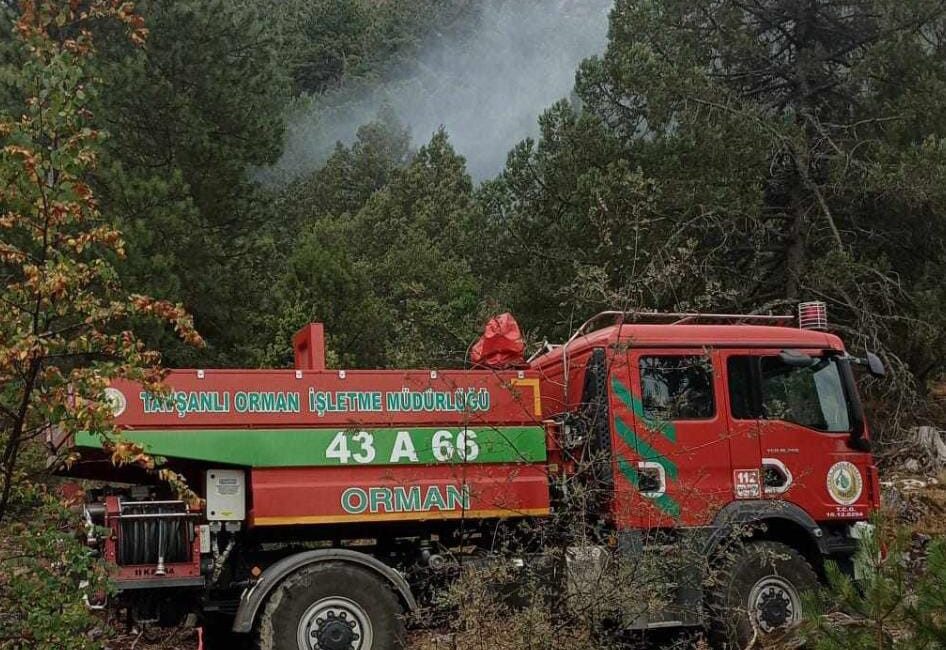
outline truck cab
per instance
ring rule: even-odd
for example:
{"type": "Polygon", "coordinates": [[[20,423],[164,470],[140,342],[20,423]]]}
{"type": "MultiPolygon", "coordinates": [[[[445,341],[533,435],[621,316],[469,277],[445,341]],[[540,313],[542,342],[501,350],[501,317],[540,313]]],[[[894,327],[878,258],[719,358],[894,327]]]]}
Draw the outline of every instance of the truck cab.
{"type": "MultiPolygon", "coordinates": [[[[870,435],[854,378],[853,366],[866,365],[878,375],[884,371],[875,356],[866,361],[849,356],[839,338],[820,329],[802,329],[783,317],[732,315],[610,313],[613,324],[578,332],[569,342],[531,360],[548,387],[546,411],[582,414],[577,420],[562,423],[586,439],[582,454],[608,466],[592,474],[608,488],[604,507],[615,533],[645,540],[665,531],[699,536],[707,557],[740,535],[740,553],[764,543],[786,553],[791,565],[760,573],[756,585],[747,585],[731,565],[729,591],[714,598],[754,613],[764,632],[800,620],[800,595],[815,576],[823,577],[826,560],[847,566],[860,536],[870,529],[867,519],[880,505],[878,474],[870,451],[870,435]],[[799,585],[780,579],[770,583],[776,573],[796,574],[799,585]]],[[[749,629],[739,620],[735,637],[743,641],[749,629]]],[[[692,603],[681,602],[680,611],[693,611],[692,603]]],[[[712,600],[712,594],[700,593],[696,600],[712,600]]]]}
{"type": "Polygon", "coordinates": [[[680,324],[627,323],[599,329],[532,361],[532,367],[542,375],[545,385],[559,382],[568,366],[571,382],[562,382],[567,392],[548,390],[546,412],[572,412],[583,408],[583,373],[594,369],[596,351],[607,365],[607,414],[610,432],[608,439],[615,488],[610,515],[619,528],[647,528],[665,525],[700,526],[711,524],[727,506],[740,501],[777,502],[795,507],[828,529],[866,518],[879,504],[876,469],[869,451],[869,434],[852,373],[852,363],[838,337],[823,332],[755,324],[695,324],[691,320],[680,324]]]}

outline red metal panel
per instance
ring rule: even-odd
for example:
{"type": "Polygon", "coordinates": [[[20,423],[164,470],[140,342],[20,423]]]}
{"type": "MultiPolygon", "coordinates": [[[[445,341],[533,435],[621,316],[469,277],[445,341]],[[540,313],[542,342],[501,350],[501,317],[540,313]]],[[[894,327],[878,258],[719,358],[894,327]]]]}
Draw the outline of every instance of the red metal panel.
{"type": "Polygon", "coordinates": [[[293,340],[295,368],[299,369],[321,371],[325,369],[324,330],[323,323],[309,323],[294,334],[293,340]]]}
{"type": "MultiPolygon", "coordinates": [[[[718,380],[719,373],[711,357],[706,359],[713,364],[713,385],[714,413],[704,419],[649,422],[641,410],[635,412],[619,399],[612,387],[610,395],[612,422],[612,443],[616,457],[636,468],[643,462],[653,462],[659,458],[664,466],[673,468],[673,475],[668,470],[665,498],[655,499],[643,494],[628,481],[621,469],[619,460],[615,475],[626,494],[617,491],[613,513],[618,527],[645,528],[680,525],[701,526],[711,522],[718,510],[731,500],[731,465],[726,433],[726,417],[722,405],[726,398],[725,386],[718,380]],[[624,432],[616,425],[618,418],[629,428],[624,432]],[[624,435],[633,436],[629,441],[624,435]]],[[[641,400],[640,357],[645,356],[704,356],[704,350],[679,348],[649,348],[645,350],[629,350],[626,363],[623,359],[612,366],[612,382],[617,379],[630,389],[632,399],[641,400]]]]}
{"type": "Polygon", "coordinates": [[[139,386],[130,382],[116,382],[112,387],[121,392],[123,409],[115,421],[122,428],[203,428],[304,427],[428,425],[516,424],[539,423],[542,418],[537,374],[519,372],[469,371],[380,371],[208,370],[176,370],[169,373],[164,383],[187,400],[196,397],[199,409],[156,408],[157,403],[144,394],[139,386]],[[253,403],[253,395],[292,397],[290,408],[273,409],[271,404],[253,403]]]}
{"type": "Polygon", "coordinates": [[[200,527],[195,527],[193,539],[191,543],[190,562],[166,563],[163,574],[157,574],[157,565],[118,565],[118,546],[121,542],[122,529],[120,516],[121,512],[120,500],[118,496],[109,496],[105,498],[106,513],[104,525],[111,532],[103,539],[103,558],[112,565],[112,579],[119,590],[130,584],[138,588],[144,583],[159,587],[166,582],[182,578],[197,578],[201,576],[200,565],[200,527]]]}
{"type": "Polygon", "coordinates": [[[547,515],[549,508],[548,478],[544,464],[469,465],[469,464],[418,467],[409,475],[392,472],[391,468],[371,466],[327,468],[264,468],[251,470],[253,505],[250,521],[255,525],[273,525],[364,522],[375,521],[531,516],[547,515]],[[465,495],[463,499],[455,499],[458,493],[465,495]]]}

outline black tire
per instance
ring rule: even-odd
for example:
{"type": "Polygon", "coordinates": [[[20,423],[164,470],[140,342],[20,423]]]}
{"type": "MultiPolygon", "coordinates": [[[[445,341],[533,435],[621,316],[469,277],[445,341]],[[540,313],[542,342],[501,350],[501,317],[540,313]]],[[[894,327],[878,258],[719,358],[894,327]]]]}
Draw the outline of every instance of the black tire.
{"type": "Polygon", "coordinates": [[[740,650],[747,647],[754,637],[783,629],[801,619],[801,594],[818,587],[818,577],[808,561],[796,550],[784,544],[770,541],[749,541],[726,560],[714,577],[713,586],[709,594],[710,613],[712,617],[712,632],[716,647],[740,650]]]}
{"type": "Polygon", "coordinates": [[[275,588],[267,601],[257,626],[257,642],[260,650],[300,650],[300,634],[309,644],[306,650],[399,650],[404,646],[404,629],[400,602],[387,583],[373,573],[344,562],[323,562],[306,567],[291,575],[275,588]]]}
{"type": "Polygon", "coordinates": [[[233,617],[217,614],[207,614],[202,622],[203,633],[202,634],[204,650],[251,650],[252,645],[246,635],[238,634],[232,632],[233,617]]]}

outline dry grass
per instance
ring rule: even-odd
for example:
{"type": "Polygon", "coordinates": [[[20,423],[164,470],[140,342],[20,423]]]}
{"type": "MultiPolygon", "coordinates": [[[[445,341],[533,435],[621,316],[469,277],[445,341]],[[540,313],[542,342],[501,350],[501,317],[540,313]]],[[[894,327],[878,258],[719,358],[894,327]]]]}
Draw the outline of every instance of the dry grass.
{"type": "Polygon", "coordinates": [[[942,470],[935,476],[915,476],[904,474],[894,474],[884,481],[885,487],[884,492],[885,508],[894,522],[908,527],[912,532],[933,537],[940,537],[946,534],[946,470],[942,470]]]}

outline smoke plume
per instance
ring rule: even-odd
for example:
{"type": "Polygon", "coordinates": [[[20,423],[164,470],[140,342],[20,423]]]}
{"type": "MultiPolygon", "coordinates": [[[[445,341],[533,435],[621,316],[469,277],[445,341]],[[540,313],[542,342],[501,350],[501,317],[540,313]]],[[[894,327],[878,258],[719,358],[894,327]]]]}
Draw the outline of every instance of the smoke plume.
{"type": "Polygon", "coordinates": [[[555,101],[571,94],[576,67],[582,59],[602,52],[606,42],[607,16],[612,0],[483,0],[473,24],[460,34],[434,35],[424,46],[416,63],[386,75],[387,80],[370,88],[346,88],[313,101],[310,107],[299,110],[289,121],[285,151],[281,160],[265,176],[286,178],[314,170],[327,158],[336,142],[350,142],[359,126],[376,118],[382,106],[390,107],[399,120],[409,128],[415,145],[425,143],[440,126],[445,127],[456,150],[467,158],[469,170],[475,179],[483,179],[501,171],[508,150],[520,140],[537,132],[536,116],[555,101]]]}

